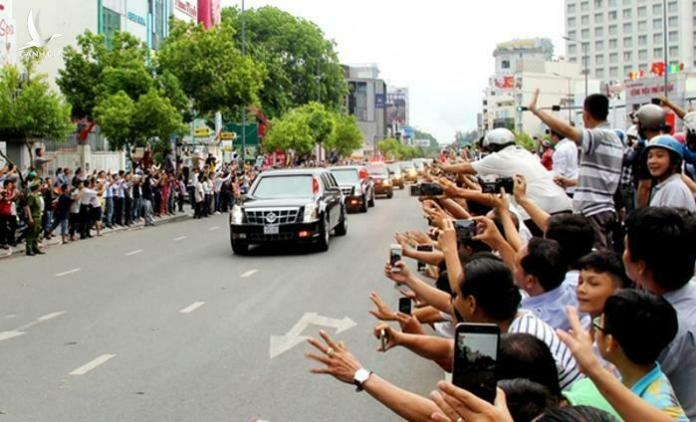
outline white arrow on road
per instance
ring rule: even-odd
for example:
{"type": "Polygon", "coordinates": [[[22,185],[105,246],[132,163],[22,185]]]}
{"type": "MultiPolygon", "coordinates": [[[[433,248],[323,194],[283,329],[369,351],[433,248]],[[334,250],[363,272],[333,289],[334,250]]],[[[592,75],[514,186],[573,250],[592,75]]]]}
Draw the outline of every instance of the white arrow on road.
{"type": "Polygon", "coordinates": [[[336,334],[339,334],[358,325],[349,318],[337,319],[321,316],[316,313],[305,313],[295,325],[283,336],[271,336],[270,343],[270,358],[272,359],[286,352],[309,338],[309,337],[299,335],[310,325],[314,325],[333,328],[337,329],[336,334]]]}

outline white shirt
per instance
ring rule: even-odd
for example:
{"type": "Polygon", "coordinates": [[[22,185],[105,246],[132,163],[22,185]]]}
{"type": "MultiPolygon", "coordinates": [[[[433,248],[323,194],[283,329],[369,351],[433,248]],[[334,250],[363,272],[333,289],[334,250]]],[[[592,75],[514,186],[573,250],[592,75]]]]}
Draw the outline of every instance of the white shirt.
{"type": "Polygon", "coordinates": [[[82,191],[81,205],[90,205],[96,208],[100,206],[99,201],[97,195],[97,191],[89,188],[83,188],[82,191]]]}
{"type": "Polygon", "coordinates": [[[652,197],[649,205],[652,207],[662,207],[683,208],[693,212],[696,211],[696,203],[693,195],[682,179],[680,174],[674,174],[654,187],[652,193],[652,197]]]}
{"type": "MultiPolygon", "coordinates": [[[[553,155],[553,172],[555,176],[561,176],[575,181],[578,177],[578,148],[576,143],[566,138],[560,141],[556,146],[553,155]]],[[[575,191],[575,187],[568,187],[565,192],[572,193],[575,191]]]]}
{"type": "MultiPolygon", "coordinates": [[[[495,175],[499,177],[513,177],[518,174],[524,175],[527,183],[527,196],[546,212],[552,214],[573,209],[572,201],[566,194],[564,190],[553,181],[553,174],[544,168],[536,156],[523,148],[516,146],[510,146],[498,152],[489,155],[480,160],[471,163],[471,165],[479,175],[484,176],[495,175]]],[[[520,211],[523,220],[530,219],[526,212],[520,211]]]]}

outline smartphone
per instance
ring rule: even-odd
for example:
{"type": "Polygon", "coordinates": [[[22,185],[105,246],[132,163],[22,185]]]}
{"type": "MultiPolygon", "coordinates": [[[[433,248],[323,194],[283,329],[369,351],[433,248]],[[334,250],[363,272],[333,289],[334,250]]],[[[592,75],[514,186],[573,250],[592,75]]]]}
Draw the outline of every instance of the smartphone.
{"type": "MultiPolygon", "coordinates": [[[[396,244],[392,244],[390,247],[390,265],[393,267],[398,262],[402,260],[402,249],[401,245],[396,244]]],[[[400,268],[396,267],[392,269],[392,272],[400,272],[400,268]]]]}
{"type": "Polygon", "coordinates": [[[380,330],[380,337],[381,347],[382,351],[385,351],[387,347],[389,341],[389,337],[386,331],[387,330],[380,330]]]}
{"type": "Polygon", "coordinates": [[[453,375],[452,380],[453,384],[474,394],[478,397],[491,403],[495,401],[497,381],[497,360],[500,338],[500,331],[497,325],[491,324],[460,323],[456,326],[455,339],[455,351],[453,365],[453,375]]]}
{"type": "Polygon", "coordinates": [[[457,235],[458,242],[461,243],[468,241],[477,235],[476,221],[472,220],[455,220],[454,224],[457,235]]]}
{"type": "MultiPolygon", "coordinates": [[[[431,245],[417,245],[416,249],[418,250],[416,251],[428,252],[432,252],[433,250],[433,246],[431,245]]],[[[424,271],[426,266],[427,265],[423,262],[419,261],[417,263],[417,270],[420,271],[424,271]]]]}
{"type": "Polygon", "coordinates": [[[410,298],[403,297],[405,298],[399,298],[399,312],[400,312],[404,314],[411,315],[412,307],[412,302],[410,298]]]}

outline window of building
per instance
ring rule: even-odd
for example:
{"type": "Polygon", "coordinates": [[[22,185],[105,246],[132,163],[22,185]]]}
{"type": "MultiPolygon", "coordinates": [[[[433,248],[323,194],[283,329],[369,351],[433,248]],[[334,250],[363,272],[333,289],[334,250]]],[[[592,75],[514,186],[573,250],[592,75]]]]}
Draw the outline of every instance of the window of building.
{"type": "Polygon", "coordinates": [[[638,38],[638,44],[639,46],[643,46],[647,45],[647,35],[640,35],[638,38]]]}
{"type": "Polygon", "coordinates": [[[587,12],[589,9],[589,3],[588,1],[584,1],[580,3],[580,8],[582,12],[587,12]]]}
{"type": "Polygon", "coordinates": [[[632,0],[623,0],[622,4],[625,6],[632,5],[632,0]]]}
{"type": "Polygon", "coordinates": [[[638,18],[646,18],[647,14],[647,8],[644,6],[642,6],[637,9],[637,14],[638,18]]]}
{"type": "Polygon", "coordinates": [[[509,69],[510,67],[510,61],[508,60],[502,60],[501,63],[501,68],[504,69],[509,69]]]}
{"type": "Polygon", "coordinates": [[[568,20],[568,27],[572,28],[576,26],[576,18],[574,17],[569,17],[568,20]]]}
{"type": "Polygon", "coordinates": [[[588,29],[583,29],[581,32],[581,38],[584,40],[588,39],[590,36],[590,30],[588,29]]]}
{"type": "Polygon", "coordinates": [[[623,30],[624,34],[628,34],[632,33],[632,23],[628,22],[623,24],[623,30]]]}
{"type": "Polygon", "coordinates": [[[609,49],[612,50],[616,50],[618,47],[618,40],[616,39],[610,39],[609,42],[609,49]]]}
{"type": "Polygon", "coordinates": [[[609,70],[609,77],[614,79],[618,78],[618,67],[610,67],[609,70]]]}
{"type": "Polygon", "coordinates": [[[631,19],[632,17],[632,10],[630,9],[624,9],[622,13],[623,19],[631,19]]]}
{"type": "Polygon", "coordinates": [[[623,73],[625,77],[626,76],[634,70],[632,66],[630,65],[626,65],[625,64],[624,69],[623,73]]]}
{"type": "Polygon", "coordinates": [[[648,72],[648,65],[644,63],[642,63],[641,65],[640,63],[638,70],[642,71],[646,73],[648,72]]]}
{"type": "Polygon", "coordinates": [[[630,51],[625,51],[623,54],[623,56],[624,62],[628,62],[632,61],[632,52],[630,51]]]}
{"type": "Polygon", "coordinates": [[[661,3],[657,3],[652,5],[652,11],[653,15],[660,15],[663,13],[662,10],[662,5],[661,3]]]}
{"type": "Polygon", "coordinates": [[[660,48],[654,48],[653,53],[654,51],[653,57],[656,59],[660,59],[664,58],[664,53],[663,48],[659,47],[660,48]]]}
{"type": "Polygon", "coordinates": [[[678,9],[678,3],[675,1],[668,3],[668,12],[671,13],[677,13],[678,9]]]}
{"type": "Polygon", "coordinates": [[[596,78],[600,79],[605,77],[605,73],[603,68],[598,68],[595,70],[595,74],[596,78]]]}
{"type": "Polygon", "coordinates": [[[633,46],[632,37],[624,37],[623,40],[623,47],[625,48],[629,48],[633,46]]]}
{"type": "Polygon", "coordinates": [[[617,19],[618,17],[618,12],[616,11],[609,11],[608,14],[608,19],[609,21],[613,21],[617,19]]]}
{"type": "Polygon", "coordinates": [[[618,33],[618,29],[617,25],[611,25],[608,27],[608,31],[609,35],[614,36],[616,36],[618,33]]]}
{"type": "Polygon", "coordinates": [[[599,66],[604,65],[604,55],[600,54],[599,54],[595,56],[595,65],[599,66]]]}
{"type": "Polygon", "coordinates": [[[568,54],[571,55],[576,55],[577,53],[577,45],[575,44],[569,44],[568,47],[568,54]]]}
{"type": "Polygon", "coordinates": [[[669,42],[672,43],[676,43],[678,40],[678,32],[676,31],[670,31],[668,37],[669,42]]]}
{"type": "Polygon", "coordinates": [[[596,27],[594,31],[595,35],[596,38],[600,38],[604,36],[603,27],[596,27]]]}
{"type": "Polygon", "coordinates": [[[609,62],[610,64],[614,64],[618,63],[618,53],[610,53],[609,58],[609,62]]]}
{"type": "Polygon", "coordinates": [[[599,8],[603,7],[603,0],[594,0],[594,6],[595,8],[599,8]]]}
{"type": "Polygon", "coordinates": [[[113,39],[116,33],[121,30],[121,16],[118,12],[113,11],[106,7],[102,7],[103,33],[105,37],[106,45],[110,50],[113,46],[113,39]]]}
{"type": "Polygon", "coordinates": [[[653,19],[653,30],[660,31],[664,30],[663,29],[663,20],[660,18],[655,18],[657,19],[653,19]]]}
{"type": "Polygon", "coordinates": [[[678,27],[679,21],[679,17],[677,16],[670,16],[668,20],[668,25],[670,28],[674,28],[678,27]]]}
{"type": "Polygon", "coordinates": [[[603,51],[604,49],[604,42],[601,40],[595,42],[595,50],[598,51],[603,51]]]}
{"type": "Polygon", "coordinates": [[[165,26],[166,22],[169,18],[165,13],[165,9],[164,0],[154,0],[153,9],[153,16],[154,24],[152,40],[152,48],[157,50],[165,37],[165,26]]]}
{"type": "Polygon", "coordinates": [[[567,13],[570,14],[574,14],[576,11],[576,5],[573,3],[569,4],[568,3],[567,9],[567,13]]]}
{"type": "Polygon", "coordinates": [[[594,19],[595,23],[602,23],[603,21],[603,13],[597,13],[594,15],[594,19]]]}
{"type": "Polygon", "coordinates": [[[617,0],[608,0],[608,7],[616,7],[617,5],[617,0]]]}
{"type": "Polygon", "coordinates": [[[648,60],[648,57],[647,50],[643,49],[642,48],[639,52],[638,57],[639,61],[643,62],[648,60]]]}
{"type": "Polygon", "coordinates": [[[656,33],[654,34],[653,35],[653,44],[661,45],[663,42],[663,34],[661,33],[656,33]]]}
{"type": "Polygon", "coordinates": [[[669,57],[673,59],[674,58],[679,56],[679,47],[677,46],[673,46],[669,47],[669,57]]]}
{"type": "Polygon", "coordinates": [[[586,26],[589,25],[589,15],[583,15],[581,18],[581,24],[582,26],[586,26]]]}

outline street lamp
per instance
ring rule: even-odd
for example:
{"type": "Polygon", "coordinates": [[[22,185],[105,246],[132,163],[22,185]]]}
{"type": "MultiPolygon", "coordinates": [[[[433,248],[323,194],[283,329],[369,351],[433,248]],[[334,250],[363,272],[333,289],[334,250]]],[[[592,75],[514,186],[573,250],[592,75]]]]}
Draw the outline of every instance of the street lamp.
{"type": "Polygon", "coordinates": [[[582,44],[583,52],[583,58],[584,70],[583,72],[585,76],[585,99],[588,95],[588,83],[589,71],[588,67],[589,63],[589,58],[588,54],[589,46],[589,41],[578,40],[565,36],[562,38],[569,42],[582,44]]]}
{"type": "Polygon", "coordinates": [[[571,99],[574,100],[574,94],[571,89],[571,82],[573,78],[571,77],[565,76],[555,72],[552,72],[553,75],[560,78],[567,79],[568,83],[568,112],[569,122],[572,122],[572,114],[571,99]]]}

